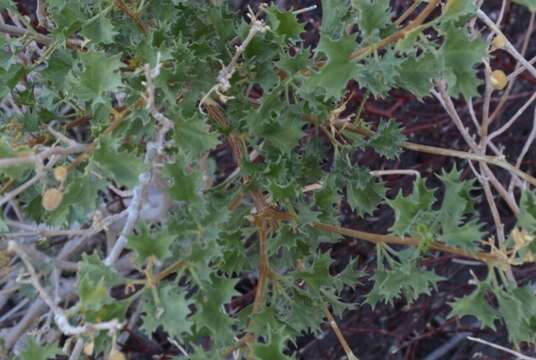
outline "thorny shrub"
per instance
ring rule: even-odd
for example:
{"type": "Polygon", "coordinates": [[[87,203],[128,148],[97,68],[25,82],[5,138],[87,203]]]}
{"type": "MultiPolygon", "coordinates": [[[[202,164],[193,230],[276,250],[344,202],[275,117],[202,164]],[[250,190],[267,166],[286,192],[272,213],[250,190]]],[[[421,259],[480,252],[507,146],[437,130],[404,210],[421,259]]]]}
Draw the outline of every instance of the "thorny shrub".
{"type": "MultiPolygon", "coordinates": [[[[304,46],[302,14],[312,9],[281,10],[274,5],[262,5],[240,18],[227,2],[192,0],[150,1],[95,0],[38,2],[38,24],[30,24],[11,0],[1,0],[0,93],[2,100],[0,147],[0,227],[4,247],[1,303],[24,300],[22,315],[3,318],[3,354],[27,360],[46,359],[59,354],[125,358],[118,341],[129,334],[123,330],[138,324],[146,335],[163,330],[180,358],[201,359],[235,356],[256,359],[292,358],[291,343],[304,333],[317,334],[327,319],[349,358],[356,358],[334,320],[349,308],[389,303],[402,296],[409,304],[421,296],[432,296],[437,283],[445,279],[419,261],[442,251],[487,264],[486,278],[472,277],[470,295],[452,299],[450,317],[475,316],[483,327],[506,325],[512,345],[536,342],[536,298],[533,287],[518,285],[511,268],[534,261],[536,224],[536,179],[519,168],[535,136],[530,134],[516,164],[510,163],[493,140],[518,120],[516,116],[499,125],[490,109],[490,94],[508,90],[522,70],[535,76],[536,70],[500,31],[500,19],[492,20],[473,0],[417,1],[395,19],[388,0],[323,0],[319,43],[313,48],[304,46]],[[437,97],[458,129],[466,151],[409,143],[394,120],[369,123],[360,110],[346,108],[352,89],[358,86],[374,98],[387,97],[392,89],[403,89],[418,98],[437,97]],[[420,151],[459,159],[475,173],[473,179],[461,180],[461,170],[454,167],[437,174],[442,189],[431,188],[415,169],[370,169],[355,162],[352,153],[369,148],[388,159],[397,158],[402,151],[420,151]],[[343,236],[376,243],[376,271],[364,273],[355,259],[335,273],[330,253],[319,251],[319,244],[337,242],[343,236]],[[340,226],[342,204],[363,220],[384,203],[395,213],[389,235],[359,231],[340,226]],[[393,173],[415,177],[412,193],[388,197],[382,177],[393,173]],[[465,100],[471,109],[474,97],[484,100],[483,115],[472,113],[473,128],[465,128],[452,99],[465,100]],[[375,284],[362,303],[342,302],[340,292],[367,278],[375,284]],[[499,52],[508,52],[519,64],[514,74],[491,68],[489,59],[499,52]],[[250,302],[232,307],[240,280],[248,277],[257,281],[250,302]],[[514,227],[505,229],[495,202],[505,202],[518,219],[514,227]],[[484,197],[493,215],[493,223],[485,224],[475,211],[475,203],[484,197]],[[225,152],[234,170],[221,167],[214,154],[225,152]],[[497,170],[509,174],[508,186],[494,176],[497,170]]],[[[519,0],[515,3],[534,15],[535,1],[519,0]]]]}

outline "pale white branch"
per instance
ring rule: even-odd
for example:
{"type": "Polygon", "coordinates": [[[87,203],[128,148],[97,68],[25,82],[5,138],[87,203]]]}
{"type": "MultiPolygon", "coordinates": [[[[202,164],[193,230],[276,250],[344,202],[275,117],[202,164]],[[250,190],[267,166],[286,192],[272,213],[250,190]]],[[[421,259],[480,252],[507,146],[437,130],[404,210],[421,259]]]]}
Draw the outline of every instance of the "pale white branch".
{"type": "Polygon", "coordinates": [[[157,63],[154,69],[151,69],[149,65],[145,65],[146,87],[145,97],[147,105],[152,117],[156,120],[158,127],[154,142],[149,142],[146,147],[145,163],[151,166],[150,170],[139,175],[139,180],[138,184],[133,190],[133,198],[127,209],[127,220],[117,240],[104,260],[104,264],[111,267],[117,260],[128,242],[128,237],[133,231],[137,222],[139,219],[148,188],[153,177],[153,173],[159,163],[165,156],[164,152],[166,145],[166,138],[167,134],[173,127],[173,122],[158,110],[155,103],[155,89],[153,79],[160,74],[160,53],[157,56],[157,63]]]}
{"type": "Polygon", "coordinates": [[[524,112],[536,99],[536,91],[527,101],[524,105],[520,107],[516,113],[511,117],[509,121],[508,121],[501,127],[490,134],[487,140],[489,142],[493,140],[496,137],[500,135],[510,128],[518,119],[524,112]]]}
{"type": "Polygon", "coordinates": [[[479,338],[471,337],[473,336],[468,336],[467,339],[476,342],[487,345],[494,348],[511,354],[516,356],[518,359],[527,360],[536,360],[536,358],[527,356],[523,354],[518,352],[499,345],[493,343],[479,338]]]}
{"type": "Polygon", "coordinates": [[[29,154],[15,157],[7,158],[0,158],[0,168],[12,166],[18,166],[27,164],[38,163],[36,162],[42,163],[46,159],[54,155],[61,155],[65,156],[73,154],[80,153],[87,151],[89,145],[81,144],[78,144],[67,147],[53,146],[54,147],[47,148],[41,152],[36,154],[29,154]]]}
{"type": "Polygon", "coordinates": [[[399,175],[407,175],[414,176],[418,178],[420,177],[420,173],[416,170],[410,169],[395,169],[391,170],[382,170],[370,171],[371,176],[380,176],[399,175]]]}
{"type": "Polygon", "coordinates": [[[87,323],[83,325],[75,326],[70,324],[63,310],[59,307],[42,286],[38,276],[31,262],[22,248],[14,241],[8,241],[8,251],[16,253],[18,257],[22,260],[30,276],[30,281],[32,285],[36,290],[38,292],[39,296],[51,310],[53,312],[54,320],[58,327],[64,334],[69,336],[89,333],[101,330],[106,330],[115,332],[122,329],[122,324],[116,319],[104,322],[96,323],[87,323]]]}
{"type": "MultiPolygon", "coordinates": [[[[204,114],[202,107],[212,94],[215,92],[224,103],[228,98],[222,94],[231,88],[230,80],[235,72],[238,61],[241,56],[245,51],[250,42],[253,40],[257,33],[263,33],[270,30],[270,27],[268,26],[254,14],[250,8],[247,16],[250,18],[251,22],[249,31],[246,37],[239,47],[238,46],[229,64],[223,67],[220,71],[217,77],[217,83],[204,95],[199,104],[198,110],[204,114]]],[[[259,10],[260,12],[264,11],[264,7],[260,6],[259,10]]]]}

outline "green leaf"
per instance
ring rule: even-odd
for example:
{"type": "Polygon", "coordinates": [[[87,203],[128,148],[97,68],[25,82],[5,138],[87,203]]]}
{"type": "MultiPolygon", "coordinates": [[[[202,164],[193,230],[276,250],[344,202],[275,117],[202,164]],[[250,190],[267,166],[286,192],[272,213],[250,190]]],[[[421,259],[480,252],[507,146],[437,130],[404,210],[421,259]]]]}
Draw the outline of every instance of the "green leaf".
{"type": "Polygon", "coordinates": [[[456,224],[460,222],[465,214],[472,212],[474,209],[473,199],[470,193],[475,189],[475,180],[473,179],[466,181],[461,181],[462,171],[457,169],[455,165],[449,173],[443,170],[442,175],[437,176],[442,182],[445,188],[445,192],[443,199],[441,211],[445,217],[445,221],[447,220],[452,224],[456,224]]]}
{"type": "Polygon", "coordinates": [[[379,32],[391,24],[391,15],[390,11],[389,0],[352,0],[352,5],[357,11],[357,22],[365,38],[375,35],[379,38],[379,32]]]}
{"type": "Polygon", "coordinates": [[[321,34],[329,37],[333,39],[338,39],[344,30],[345,25],[344,19],[349,11],[350,7],[349,5],[350,1],[348,0],[321,0],[322,10],[322,18],[320,30],[321,34]]]}
{"type": "Polygon", "coordinates": [[[313,266],[310,268],[303,271],[296,272],[294,275],[296,278],[305,280],[311,289],[317,293],[321,290],[321,288],[330,284],[333,278],[330,276],[329,267],[333,261],[328,253],[323,253],[314,258],[313,266]]]}
{"type": "MultiPolygon", "coordinates": [[[[30,164],[26,164],[24,165],[10,166],[2,168],[2,173],[14,179],[19,179],[23,177],[25,173],[34,167],[30,164]]],[[[21,156],[25,152],[29,150],[28,148],[24,147],[21,148],[16,151],[3,139],[0,139],[0,159],[21,156]]]]}
{"type": "Polygon", "coordinates": [[[270,327],[268,330],[269,337],[266,343],[256,343],[252,345],[253,353],[256,359],[261,360],[281,360],[292,359],[282,353],[285,348],[285,344],[287,340],[287,336],[282,336],[282,332],[284,332],[284,327],[283,329],[279,328],[274,332],[270,327]]]}
{"type": "Polygon", "coordinates": [[[60,353],[60,348],[55,344],[39,345],[32,337],[28,337],[28,342],[18,358],[21,360],[46,360],[55,359],[56,355],[60,353]]]}
{"type": "Polygon", "coordinates": [[[210,21],[219,37],[222,42],[232,41],[231,40],[235,34],[235,31],[233,17],[234,13],[229,13],[225,6],[213,6],[208,9],[207,17],[210,21]]]}
{"type": "Polygon", "coordinates": [[[395,210],[395,223],[390,229],[390,231],[400,236],[403,236],[412,233],[414,227],[420,223],[427,223],[430,213],[431,208],[435,200],[434,194],[435,190],[427,188],[422,178],[417,178],[414,183],[413,191],[409,196],[405,197],[400,192],[395,199],[386,201],[395,210]]]}
{"type": "Polygon", "coordinates": [[[421,37],[423,29],[422,25],[409,30],[409,31],[405,32],[403,37],[395,44],[395,49],[400,52],[405,53],[410,53],[414,48],[414,46],[418,44],[417,41],[424,38],[421,37]]]}
{"type": "Polygon", "coordinates": [[[17,9],[12,0],[0,0],[0,11],[8,9],[9,10],[17,12],[17,9]]]}
{"type": "Polygon", "coordinates": [[[513,2],[524,6],[528,8],[530,12],[536,12],[536,0],[513,0],[513,2]]]}
{"type": "Polygon", "coordinates": [[[114,38],[118,33],[115,29],[111,21],[105,16],[99,16],[98,18],[85,24],[82,28],[80,34],[85,37],[97,43],[109,44],[113,42],[114,38]]]}
{"type": "Polygon", "coordinates": [[[258,135],[265,137],[270,144],[284,153],[288,154],[297,144],[302,135],[303,122],[298,118],[290,116],[281,115],[282,119],[279,121],[272,121],[264,126],[258,135]]]}
{"type": "MultiPolygon", "coordinates": [[[[78,287],[78,292],[80,299],[80,312],[86,322],[93,323],[105,321],[109,321],[113,319],[124,319],[125,314],[133,298],[120,301],[111,297],[110,292],[113,287],[120,284],[124,284],[126,280],[109,267],[104,265],[102,261],[94,255],[90,256],[83,254],[83,260],[79,263],[80,269],[78,287]]],[[[101,335],[105,332],[100,332],[101,335]]]]}
{"type": "Polygon", "coordinates": [[[78,29],[80,25],[80,22],[86,20],[86,17],[82,9],[82,3],[74,3],[61,0],[47,1],[47,9],[52,19],[57,26],[56,32],[58,36],[65,38],[78,29]]]}
{"type": "Polygon", "coordinates": [[[304,69],[306,69],[310,62],[309,55],[306,51],[301,50],[293,56],[289,54],[285,53],[281,54],[280,58],[275,64],[278,68],[285,71],[291,78],[301,77],[300,72],[304,69]]]}
{"type": "Polygon", "coordinates": [[[193,158],[197,158],[202,154],[209,150],[214,148],[219,143],[217,134],[213,132],[210,132],[207,126],[201,117],[196,114],[188,119],[180,119],[175,122],[175,140],[178,147],[190,153],[193,158]]]}
{"type": "Polygon", "coordinates": [[[255,136],[262,136],[260,134],[266,125],[278,120],[277,119],[283,110],[281,108],[281,93],[282,87],[276,87],[262,97],[262,102],[258,110],[247,115],[246,118],[250,135],[255,136]]]}
{"type": "Polygon", "coordinates": [[[138,184],[139,180],[138,178],[141,173],[147,169],[147,167],[141,159],[140,159],[131,152],[124,151],[120,151],[117,149],[118,145],[113,140],[110,136],[102,135],[92,157],[92,161],[99,171],[115,180],[120,185],[132,188],[138,184]]]}
{"type": "Polygon", "coordinates": [[[58,208],[48,214],[47,221],[52,224],[63,225],[72,222],[78,222],[82,223],[88,220],[88,218],[96,209],[99,198],[98,192],[106,188],[106,182],[102,180],[97,179],[92,175],[80,175],[77,173],[69,175],[67,181],[67,185],[64,192],[62,201],[58,208]]]}
{"type": "Polygon", "coordinates": [[[26,77],[30,71],[30,67],[17,63],[10,66],[9,71],[6,71],[0,68],[0,94],[4,94],[1,96],[5,96],[9,91],[14,89],[20,81],[26,77]]]}
{"type": "Polygon", "coordinates": [[[122,86],[121,74],[118,71],[123,65],[120,60],[120,55],[110,56],[102,52],[90,51],[81,54],[80,57],[84,68],[83,72],[79,75],[79,83],[74,86],[78,90],[77,95],[83,100],[100,100],[104,93],[113,91],[122,86]]]}
{"type": "Polygon", "coordinates": [[[99,16],[98,18],[90,22],[85,24],[80,32],[81,35],[97,43],[108,44],[112,43],[115,37],[118,33],[114,28],[114,26],[111,21],[107,17],[103,16],[99,16]]]}
{"type": "Polygon", "coordinates": [[[334,289],[338,292],[343,290],[344,286],[353,287],[359,284],[359,279],[367,275],[365,272],[357,270],[357,265],[358,259],[356,258],[349,261],[345,268],[336,275],[332,275],[332,284],[334,289]]]}
{"type": "Polygon", "coordinates": [[[481,226],[477,223],[470,221],[463,224],[465,215],[473,210],[473,200],[470,193],[474,188],[474,180],[470,181],[461,181],[461,172],[454,167],[449,173],[443,172],[443,176],[439,176],[445,187],[445,191],[439,215],[443,234],[442,238],[448,245],[457,246],[469,251],[476,249],[480,241],[483,234],[480,230],[481,226]]]}
{"type": "Polygon", "coordinates": [[[144,313],[142,329],[149,335],[155,332],[160,325],[165,331],[172,337],[180,339],[187,334],[191,334],[191,330],[193,323],[190,318],[190,307],[192,304],[191,300],[186,299],[187,289],[181,288],[172,283],[160,286],[157,290],[157,294],[158,303],[155,303],[155,296],[145,301],[142,308],[144,313]]]}
{"type": "Polygon", "coordinates": [[[505,288],[508,290],[497,295],[498,301],[501,314],[509,332],[509,337],[513,343],[517,345],[523,342],[531,342],[536,331],[536,299],[534,289],[530,286],[518,287],[509,286],[505,288]]]}
{"type": "Polygon", "coordinates": [[[124,284],[125,279],[116,272],[105,265],[97,256],[93,255],[89,256],[84,253],[82,260],[79,264],[80,270],[79,272],[78,291],[80,299],[80,308],[85,320],[90,322],[111,320],[110,319],[119,316],[118,312],[126,311],[128,301],[121,303],[111,297],[110,292],[111,288],[120,284],[124,284]]]}
{"type": "MultiPolygon", "coordinates": [[[[208,286],[212,286],[211,282],[212,280],[211,274],[213,270],[211,265],[215,262],[219,261],[222,256],[223,248],[213,239],[202,241],[197,241],[193,243],[189,249],[189,255],[185,259],[190,265],[190,271],[194,272],[198,280],[204,283],[208,286]]],[[[197,231],[203,233],[207,229],[201,229],[197,231]]]]}
{"type": "Polygon", "coordinates": [[[305,228],[309,225],[313,224],[314,222],[318,221],[318,217],[320,213],[320,212],[313,210],[312,210],[310,205],[306,203],[302,202],[300,202],[296,207],[296,209],[298,213],[298,223],[300,224],[301,228],[305,228]]]}
{"type": "Polygon", "coordinates": [[[361,215],[368,214],[372,214],[385,197],[385,187],[378,179],[369,174],[368,170],[359,168],[355,168],[354,171],[355,177],[349,177],[350,181],[347,183],[346,188],[347,201],[354,211],[361,215]]]}
{"type": "MultiPolygon", "coordinates": [[[[89,311],[84,311],[83,317],[86,322],[92,323],[96,323],[106,321],[110,321],[114,319],[119,320],[124,319],[127,311],[133,299],[132,298],[128,298],[124,300],[119,300],[113,299],[107,303],[103,304],[98,309],[89,311]]],[[[97,342],[101,342],[103,345],[106,344],[107,340],[111,340],[107,336],[107,331],[100,331],[97,336],[97,342]]]]}
{"type": "Polygon", "coordinates": [[[133,234],[128,237],[128,247],[132,249],[136,252],[139,262],[143,264],[149,257],[153,256],[161,262],[171,255],[169,248],[175,237],[166,231],[151,232],[149,228],[145,225],[141,225],[137,234],[133,234]]]}
{"type": "Polygon", "coordinates": [[[55,89],[60,90],[65,86],[65,82],[67,78],[69,70],[73,67],[73,57],[71,53],[67,50],[59,48],[49,58],[47,63],[47,67],[40,73],[46,80],[50,81],[55,89]]]}
{"type": "Polygon", "coordinates": [[[236,294],[235,287],[237,280],[213,276],[211,286],[201,292],[196,301],[196,306],[199,306],[198,310],[192,318],[198,331],[204,328],[210,331],[213,336],[214,341],[218,344],[224,344],[233,338],[233,334],[231,331],[231,326],[236,321],[223,311],[222,307],[226,303],[236,294]]]}
{"type": "MultiPolygon", "coordinates": [[[[13,46],[12,42],[6,38],[4,37],[5,38],[0,38],[0,54],[2,55],[0,58],[0,70],[10,71],[9,70],[12,65],[16,64],[17,62],[17,57],[12,52],[7,49],[9,49],[9,45],[13,46]]],[[[1,74],[4,75],[3,71],[1,74]]]]}
{"type": "Polygon", "coordinates": [[[488,327],[495,330],[494,321],[498,319],[497,311],[490,305],[486,299],[486,295],[492,290],[491,286],[486,282],[479,282],[476,289],[469,295],[455,300],[454,302],[449,304],[452,308],[452,310],[448,317],[457,316],[464,317],[462,316],[471,315],[477,318],[481,323],[481,327],[488,327]]]}
{"type": "Polygon", "coordinates": [[[274,63],[278,56],[281,47],[286,42],[279,38],[275,38],[273,34],[269,33],[264,34],[259,34],[255,36],[246,49],[245,53],[245,57],[248,61],[247,66],[251,68],[250,76],[264,89],[264,91],[268,91],[276,85],[279,81],[278,77],[274,69],[274,63]],[[279,43],[275,41],[279,39],[279,43]]]}
{"type": "Polygon", "coordinates": [[[88,275],[84,275],[86,276],[82,276],[79,282],[79,289],[80,305],[83,312],[90,310],[97,310],[103,306],[103,305],[111,302],[112,298],[109,296],[107,287],[105,285],[105,280],[103,276],[98,282],[93,281],[88,275]]]}
{"type": "MultiPolygon", "coordinates": [[[[518,344],[525,341],[530,341],[533,337],[534,331],[530,327],[529,321],[532,314],[528,311],[527,307],[530,303],[525,303],[515,296],[515,294],[507,291],[500,291],[495,292],[499,307],[499,311],[507,327],[509,339],[515,344],[518,344]]],[[[528,299],[531,299],[531,303],[534,304],[534,291],[528,290],[528,299]]]]}
{"type": "Polygon", "coordinates": [[[3,212],[0,212],[0,234],[9,231],[9,227],[7,225],[5,221],[3,212]]]}
{"type": "Polygon", "coordinates": [[[399,70],[402,60],[397,57],[394,51],[390,50],[385,53],[381,58],[371,57],[365,60],[365,63],[362,71],[358,74],[357,79],[360,85],[361,86],[367,89],[376,97],[381,97],[386,95],[396,84],[399,74],[399,70]]]}
{"type": "Polygon", "coordinates": [[[388,159],[393,159],[398,157],[401,152],[401,144],[407,139],[401,132],[400,126],[394,121],[382,121],[380,123],[376,132],[370,139],[368,144],[378,153],[388,159]]]}
{"type": "Polygon", "coordinates": [[[125,282],[125,279],[116,272],[109,267],[105,265],[103,261],[96,255],[83,254],[82,259],[79,263],[80,271],[79,269],[79,274],[81,277],[85,277],[96,283],[103,279],[106,287],[110,288],[125,282]]]}
{"type": "Polygon", "coordinates": [[[330,177],[334,178],[336,186],[340,188],[346,188],[346,199],[348,203],[354,211],[361,215],[366,214],[372,214],[385,197],[385,189],[383,184],[380,179],[371,175],[369,169],[355,165],[352,165],[350,161],[342,156],[335,162],[333,171],[330,177]]]}
{"type": "Polygon", "coordinates": [[[315,72],[305,81],[304,86],[311,91],[321,87],[324,90],[326,98],[339,98],[345,88],[348,81],[357,78],[362,70],[362,66],[349,60],[350,55],[356,48],[356,43],[353,36],[345,35],[340,40],[335,41],[326,36],[322,36],[315,53],[324,53],[328,59],[327,64],[322,67],[319,72],[315,72]]]}
{"type": "Polygon", "coordinates": [[[479,38],[471,40],[468,33],[462,28],[457,28],[454,24],[450,24],[447,29],[445,35],[446,39],[444,44],[440,51],[439,57],[443,59],[445,68],[445,75],[448,85],[448,93],[452,96],[457,96],[461,93],[465,98],[469,98],[478,94],[477,87],[481,82],[476,76],[475,66],[487,57],[487,47],[484,41],[479,38]]]}
{"type": "Polygon", "coordinates": [[[363,276],[363,274],[355,269],[355,261],[351,261],[339,274],[333,276],[330,272],[330,266],[332,265],[333,261],[329,253],[322,253],[311,257],[311,265],[302,270],[291,274],[297,281],[304,280],[308,286],[308,290],[313,291],[311,292],[321,300],[323,291],[330,291],[334,289],[337,291],[341,291],[345,285],[354,286],[358,283],[358,278],[363,276]]]}
{"type": "Polygon", "coordinates": [[[438,76],[438,62],[432,53],[425,53],[427,54],[421,55],[417,58],[408,58],[400,64],[399,77],[397,81],[400,86],[414,94],[417,98],[421,99],[430,95],[430,91],[433,85],[432,80],[438,76]]]}
{"type": "MultiPolygon", "coordinates": [[[[271,306],[267,306],[254,314],[246,314],[246,311],[244,311],[244,315],[249,315],[246,320],[251,320],[251,332],[264,337],[267,335],[267,329],[275,329],[282,330],[278,333],[282,336],[287,336],[288,331],[287,330],[284,323],[278,319],[277,312],[275,308],[271,306]]],[[[242,312],[238,315],[241,316],[242,312]]]]}
{"type": "Polygon", "coordinates": [[[280,184],[275,181],[270,181],[267,187],[272,196],[273,200],[279,202],[291,202],[296,198],[299,193],[298,187],[295,181],[292,181],[286,184],[280,184]]]}
{"type": "Polygon", "coordinates": [[[536,194],[530,190],[526,189],[522,193],[520,201],[520,211],[518,215],[517,221],[517,225],[524,229],[532,234],[536,233],[536,194]]]}
{"type": "Polygon", "coordinates": [[[199,205],[202,201],[203,177],[202,172],[196,169],[188,170],[186,168],[186,160],[183,156],[178,158],[176,163],[167,165],[165,170],[166,175],[171,179],[173,183],[169,190],[169,193],[173,200],[183,201],[191,205],[199,205]]]}
{"type": "Polygon", "coordinates": [[[273,300],[275,301],[274,307],[277,309],[279,315],[278,318],[285,323],[290,330],[294,333],[294,336],[304,332],[318,334],[321,332],[320,324],[323,322],[324,313],[320,310],[324,304],[324,301],[310,295],[310,293],[299,289],[293,285],[287,289],[287,296],[281,296],[273,300]]]}
{"type": "Polygon", "coordinates": [[[373,277],[375,281],[373,289],[367,294],[366,301],[374,308],[376,304],[380,302],[391,303],[395,299],[402,295],[410,303],[416,300],[422,294],[430,295],[431,289],[435,288],[438,281],[445,279],[432,271],[427,271],[416,267],[412,262],[408,261],[391,270],[376,270],[373,277]]]}
{"type": "Polygon", "coordinates": [[[273,4],[269,9],[267,14],[272,32],[283,40],[292,39],[298,39],[300,34],[302,33],[304,29],[303,25],[298,22],[296,16],[290,11],[283,11],[278,8],[273,4]]]}
{"type": "Polygon", "coordinates": [[[442,18],[446,21],[455,20],[463,16],[476,14],[477,9],[475,4],[471,1],[459,0],[448,0],[443,9],[442,18]]]}
{"type": "Polygon", "coordinates": [[[446,243],[450,245],[455,247],[459,247],[469,252],[475,251],[478,249],[478,245],[483,236],[483,232],[481,230],[482,226],[479,224],[474,222],[470,222],[463,225],[458,226],[450,228],[446,226],[443,226],[443,233],[441,239],[446,243]]]}

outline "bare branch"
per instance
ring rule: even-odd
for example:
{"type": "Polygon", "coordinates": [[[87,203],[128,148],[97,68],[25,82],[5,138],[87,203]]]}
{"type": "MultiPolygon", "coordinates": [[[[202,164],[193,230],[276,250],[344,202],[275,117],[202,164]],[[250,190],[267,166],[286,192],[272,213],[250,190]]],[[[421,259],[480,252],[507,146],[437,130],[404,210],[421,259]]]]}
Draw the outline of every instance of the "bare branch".
{"type": "MultiPolygon", "coordinates": [[[[0,32],[5,33],[12,36],[30,36],[37,42],[44,45],[51,45],[54,40],[46,36],[41,34],[34,31],[30,31],[21,27],[5,24],[0,23],[0,32]]],[[[74,48],[83,48],[83,41],[76,39],[67,39],[67,45],[74,48]]]]}
{"type": "Polygon", "coordinates": [[[380,176],[399,175],[407,175],[414,176],[418,178],[420,177],[420,173],[416,170],[410,169],[396,169],[392,170],[382,170],[370,171],[371,176],[380,176]]]}
{"type": "Polygon", "coordinates": [[[91,324],[90,323],[79,326],[74,326],[70,324],[65,314],[61,308],[59,308],[40,283],[39,278],[34,268],[23,249],[14,241],[8,241],[8,250],[11,252],[15,252],[23,262],[30,275],[30,280],[40,297],[52,311],[54,316],[54,319],[59,329],[66,335],[79,335],[93,332],[101,330],[118,331],[122,329],[122,324],[116,319],[109,321],[99,323],[91,324]]]}
{"type": "MultiPolygon", "coordinates": [[[[220,71],[217,78],[218,82],[204,95],[199,104],[199,112],[204,113],[202,107],[209,98],[214,93],[218,94],[220,99],[224,102],[229,99],[222,94],[230,89],[230,80],[236,70],[236,66],[240,57],[244,52],[257,33],[263,33],[270,30],[270,29],[262,20],[258,19],[258,15],[256,15],[249,9],[248,17],[250,18],[251,22],[250,28],[248,33],[241,45],[237,47],[236,51],[228,65],[224,66],[220,71]]],[[[264,11],[264,7],[259,7],[260,12],[264,11]]]]}
{"type": "Polygon", "coordinates": [[[155,137],[155,142],[151,142],[147,144],[145,163],[151,166],[150,170],[139,175],[139,183],[133,190],[133,198],[127,210],[128,214],[126,223],[122,230],[118,239],[108,254],[104,262],[107,266],[113,265],[118,258],[128,242],[128,237],[132,232],[139,218],[148,187],[153,177],[153,173],[164,156],[164,152],[166,145],[166,139],[167,133],[173,128],[173,122],[159,111],[157,109],[154,101],[155,97],[155,90],[153,81],[160,73],[160,56],[158,53],[156,66],[153,70],[147,65],[145,66],[146,84],[146,102],[152,116],[156,121],[159,128],[155,137]]]}
{"type": "Polygon", "coordinates": [[[89,145],[82,144],[78,144],[67,147],[54,146],[47,149],[37,154],[32,154],[21,156],[9,158],[0,158],[0,168],[12,166],[18,166],[28,164],[37,163],[37,162],[41,163],[45,160],[51,156],[56,155],[61,155],[66,156],[72,154],[81,153],[87,151],[89,145]]]}
{"type": "Polygon", "coordinates": [[[358,360],[357,356],[353,353],[342,332],[339,328],[333,316],[326,305],[324,305],[323,310],[326,317],[330,326],[335,334],[341,346],[346,354],[347,360],[358,360]]]}
{"type": "Polygon", "coordinates": [[[467,339],[476,342],[487,345],[496,349],[501,350],[510,354],[515,355],[518,359],[527,360],[536,360],[536,358],[527,356],[518,352],[499,345],[493,343],[479,338],[471,337],[473,336],[468,336],[467,339]]]}
{"type": "Polygon", "coordinates": [[[536,91],[527,101],[523,106],[521,106],[511,119],[501,127],[490,134],[487,140],[489,142],[495,138],[503,133],[511,127],[531,104],[536,100],[536,91]]]}

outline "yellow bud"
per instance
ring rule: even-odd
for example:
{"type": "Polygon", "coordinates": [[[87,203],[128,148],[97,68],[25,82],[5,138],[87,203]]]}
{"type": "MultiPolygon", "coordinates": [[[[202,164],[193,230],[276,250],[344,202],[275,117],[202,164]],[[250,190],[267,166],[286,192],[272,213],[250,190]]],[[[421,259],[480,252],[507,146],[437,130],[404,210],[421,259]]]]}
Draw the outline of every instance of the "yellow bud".
{"type": "Polygon", "coordinates": [[[58,166],[56,167],[55,167],[53,172],[54,176],[55,179],[59,182],[64,182],[68,174],[68,171],[66,167],[64,166],[58,166]]]}
{"type": "Polygon", "coordinates": [[[491,74],[490,78],[491,82],[492,85],[494,89],[501,90],[505,88],[508,82],[507,76],[505,74],[502,70],[494,70],[491,74]]]}
{"type": "Polygon", "coordinates": [[[85,344],[84,343],[83,352],[86,356],[90,356],[93,354],[94,350],[94,341],[92,341],[85,344]]]}
{"type": "Polygon", "coordinates": [[[51,188],[46,190],[42,197],[42,205],[45,210],[50,211],[54,210],[61,204],[63,197],[63,196],[62,192],[55,188],[51,188]]]}
{"type": "Polygon", "coordinates": [[[501,34],[497,35],[493,38],[492,44],[495,48],[500,49],[504,48],[506,44],[506,40],[507,41],[505,36],[501,34]]]}
{"type": "Polygon", "coordinates": [[[115,348],[115,345],[110,352],[109,355],[109,360],[126,360],[126,358],[124,354],[115,348]]]}

